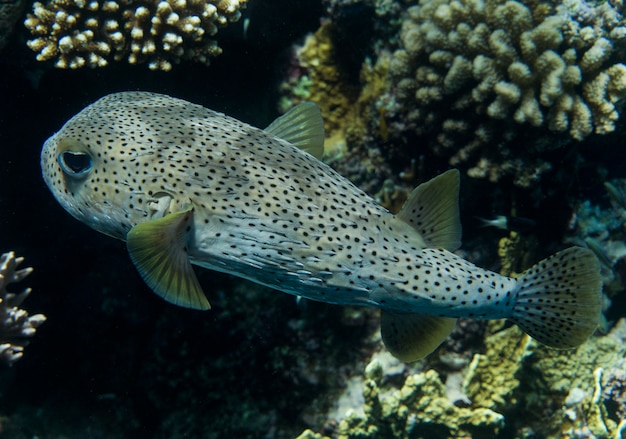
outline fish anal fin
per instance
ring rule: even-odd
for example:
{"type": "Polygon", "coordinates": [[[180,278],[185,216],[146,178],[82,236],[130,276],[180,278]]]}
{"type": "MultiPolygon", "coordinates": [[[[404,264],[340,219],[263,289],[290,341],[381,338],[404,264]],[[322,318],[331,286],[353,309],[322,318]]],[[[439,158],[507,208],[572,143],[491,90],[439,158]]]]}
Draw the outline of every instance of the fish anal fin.
{"type": "Polygon", "coordinates": [[[264,131],[282,139],[321,160],[324,152],[324,126],[322,117],[318,106],[312,102],[303,102],[293,108],[270,124],[264,131]]]}
{"type": "Polygon", "coordinates": [[[392,355],[404,362],[412,362],[424,358],[435,350],[447,337],[452,331],[456,324],[456,319],[418,314],[405,314],[395,313],[383,310],[381,314],[381,334],[386,347],[392,355]]]}
{"type": "Polygon", "coordinates": [[[458,199],[459,195],[460,174],[458,170],[454,169],[447,171],[420,185],[412,191],[397,217],[410,225],[420,233],[428,246],[442,248],[452,251],[456,250],[461,244],[461,228],[458,199]]]}
{"type": "Polygon", "coordinates": [[[193,216],[193,207],[189,207],[167,215],[161,218],[140,223],[131,229],[127,235],[127,246],[131,259],[143,279],[154,292],[167,301],[179,306],[202,310],[210,309],[210,305],[204,294],[188,258],[186,243],[193,216]]]}

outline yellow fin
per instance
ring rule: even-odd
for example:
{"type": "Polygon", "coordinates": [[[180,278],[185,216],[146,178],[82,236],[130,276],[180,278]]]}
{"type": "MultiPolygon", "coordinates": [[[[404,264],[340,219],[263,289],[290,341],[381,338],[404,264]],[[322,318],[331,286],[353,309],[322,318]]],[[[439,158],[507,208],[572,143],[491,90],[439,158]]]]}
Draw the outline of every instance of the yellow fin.
{"type": "Polygon", "coordinates": [[[267,127],[265,131],[291,143],[291,144],[321,160],[324,152],[324,126],[322,117],[318,106],[312,102],[304,102],[289,110],[288,112],[278,118],[267,127]]]}
{"type": "Polygon", "coordinates": [[[397,217],[410,225],[418,231],[429,246],[443,248],[453,252],[461,245],[461,227],[458,202],[459,194],[460,177],[458,169],[451,169],[420,185],[412,191],[397,217]]]}
{"type": "Polygon", "coordinates": [[[193,208],[189,207],[183,210],[167,215],[162,218],[141,223],[132,228],[127,235],[127,246],[131,259],[144,280],[153,291],[167,301],[179,306],[202,310],[210,309],[210,305],[205,296],[189,261],[187,253],[186,240],[192,218],[193,208]]]}
{"type": "Polygon", "coordinates": [[[456,324],[456,319],[418,314],[399,314],[383,310],[381,314],[381,334],[386,347],[392,355],[404,362],[412,362],[424,358],[435,350],[453,330],[456,324]]]}

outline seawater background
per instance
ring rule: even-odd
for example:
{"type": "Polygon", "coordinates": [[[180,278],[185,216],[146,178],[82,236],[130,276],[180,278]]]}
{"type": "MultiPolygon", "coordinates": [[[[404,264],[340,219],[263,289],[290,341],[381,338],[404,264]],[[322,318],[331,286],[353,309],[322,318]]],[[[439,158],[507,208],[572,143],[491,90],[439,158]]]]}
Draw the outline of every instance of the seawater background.
{"type": "MultiPolygon", "coordinates": [[[[42,143],[76,113],[103,95],[121,90],[143,90],[164,93],[215,109],[262,128],[277,116],[278,85],[284,76],[289,46],[318,27],[323,7],[317,1],[260,1],[245,12],[251,21],[247,38],[243,38],[243,21],[221,31],[218,39],[225,52],[208,67],[184,64],[167,73],[148,71],[146,67],[121,64],[98,70],[61,71],[37,64],[24,44],[25,34],[20,27],[0,58],[0,252],[14,250],[36,271],[17,287],[34,289],[24,307],[32,313],[43,312],[48,318],[15,368],[0,368],[0,429],[7,438],[107,438],[294,437],[310,424],[321,430],[325,410],[332,404],[331,391],[356,370],[360,371],[377,329],[376,313],[308,302],[303,310],[290,296],[205,270],[196,270],[214,308],[208,313],[179,309],[162,301],[143,284],[127,256],[124,243],[97,233],[70,217],[56,202],[40,178],[39,155],[42,143]],[[42,73],[38,82],[29,78],[42,73]]],[[[464,244],[488,265],[493,263],[499,231],[478,228],[473,216],[490,217],[500,192],[487,182],[462,179],[464,244]]],[[[624,149],[614,147],[619,138],[607,135],[596,148],[581,152],[612,171],[624,165],[624,149]]],[[[548,237],[565,214],[558,202],[543,210],[541,236],[548,237]]],[[[588,185],[578,183],[581,198],[601,197],[591,179],[588,185]]],[[[594,174],[583,169],[580,178],[594,174]]]]}

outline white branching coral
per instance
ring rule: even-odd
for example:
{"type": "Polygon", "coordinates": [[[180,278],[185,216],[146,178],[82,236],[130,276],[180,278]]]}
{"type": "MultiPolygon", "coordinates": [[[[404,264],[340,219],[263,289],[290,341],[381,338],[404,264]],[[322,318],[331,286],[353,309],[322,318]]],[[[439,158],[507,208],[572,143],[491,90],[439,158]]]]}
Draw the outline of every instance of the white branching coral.
{"type": "Polygon", "coordinates": [[[45,4],[35,1],[32,13],[28,14],[24,24],[35,38],[28,41],[28,46],[37,53],[37,61],[56,60],[55,66],[59,68],[103,67],[112,61],[126,60],[131,64],[147,63],[150,69],[169,71],[173,65],[183,60],[189,60],[209,65],[211,58],[220,55],[222,50],[213,38],[220,28],[238,20],[247,0],[50,0],[45,4]]]}
{"type": "Polygon", "coordinates": [[[24,346],[28,343],[28,339],[35,335],[37,329],[47,318],[42,314],[29,316],[27,311],[18,308],[31,292],[30,287],[18,293],[8,292],[7,285],[21,281],[32,272],[32,268],[18,269],[24,258],[15,256],[13,251],[0,256],[0,361],[11,365],[23,356],[24,346]]]}

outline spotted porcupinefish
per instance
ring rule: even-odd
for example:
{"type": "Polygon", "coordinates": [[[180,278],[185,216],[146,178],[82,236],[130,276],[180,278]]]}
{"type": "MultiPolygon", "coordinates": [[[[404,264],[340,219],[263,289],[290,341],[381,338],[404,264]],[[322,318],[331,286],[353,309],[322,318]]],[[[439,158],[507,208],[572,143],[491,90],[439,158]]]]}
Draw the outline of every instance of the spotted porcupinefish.
{"type": "Polygon", "coordinates": [[[61,205],[78,220],[107,235],[126,241],[131,259],[146,283],[162,298],[177,305],[203,310],[210,307],[192,268],[192,264],[245,278],[287,293],[334,304],[375,306],[382,310],[381,331],[386,347],[402,361],[413,361],[430,353],[450,334],[458,317],[485,319],[509,318],[538,341],[558,349],[579,346],[594,330],[600,317],[601,285],[598,262],[589,250],[577,247],[568,248],[538,263],[517,278],[509,278],[476,266],[453,253],[460,245],[461,232],[458,203],[460,173],[452,169],[415,188],[399,213],[393,215],[319,159],[323,152],[323,124],[319,110],[313,103],[302,103],[262,130],[222,114],[179,99],[149,92],[123,92],[105,96],[70,119],[42,148],[41,164],[45,181],[61,205]]]}

